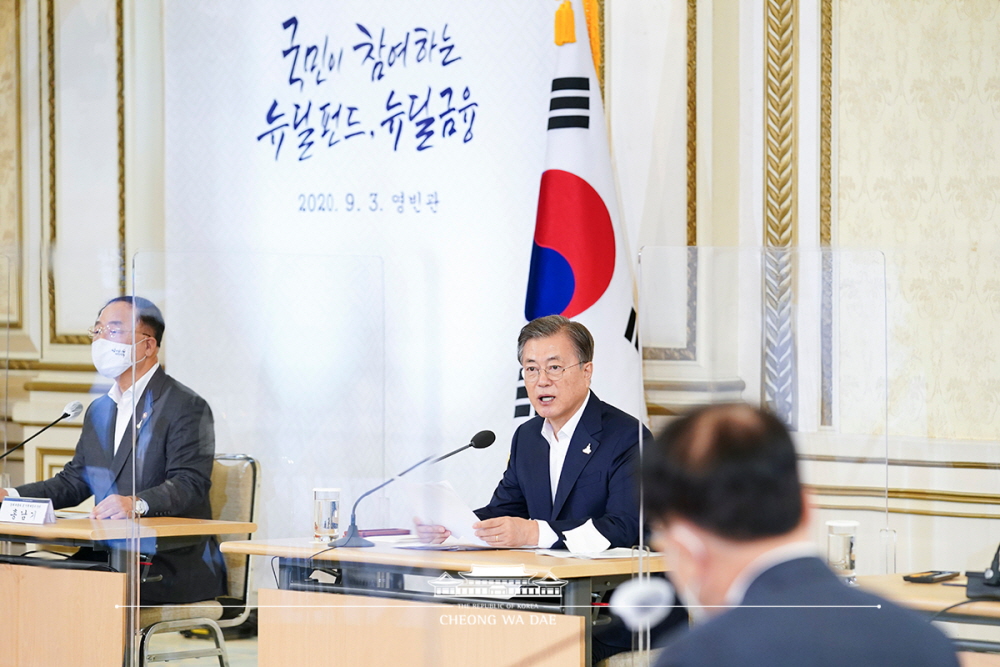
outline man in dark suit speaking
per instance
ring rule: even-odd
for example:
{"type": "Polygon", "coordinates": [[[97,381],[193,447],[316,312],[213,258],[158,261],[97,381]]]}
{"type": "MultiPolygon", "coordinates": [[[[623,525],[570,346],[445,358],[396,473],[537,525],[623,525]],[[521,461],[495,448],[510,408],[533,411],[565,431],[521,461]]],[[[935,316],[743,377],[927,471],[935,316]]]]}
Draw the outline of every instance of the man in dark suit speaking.
{"type": "Polygon", "coordinates": [[[579,551],[595,551],[613,547],[630,547],[638,543],[639,517],[635,480],[640,424],[637,419],[603,402],[590,391],[594,345],[590,332],[581,324],[557,315],[535,319],[523,327],[518,338],[518,359],[521,364],[527,393],[537,416],[520,426],[514,434],[508,466],[489,504],[475,511],[481,521],[476,526],[476,535],[488,543],[504,546],[566,547],[579,551]]]}
{"type": "Polygon", "coordinates": [[[703,408],[671,424],[643,456],[644,501],[654,528],[653,546],[666,554],[671,576],[697,624],[666,645],[657,667],[677,666],[786,665],[870,665],[957,666],[953,647],[941,632],[917,615],[841,582],[827,567],[809,538],[808,513],[798,475],[796,451],[787,429],[774,415],[743,405],[722,405],[703,408]]]}
{"type": "MultiPolygon", "coordinates": [[[[535,319],[523,327],[518,338],[518,352],[528,396],[538,416],[521,425],[514,434],[507,468],[488,505],[475,511],[480,520],[475,526],[477,536],[490,544],[506,547],[568,548],[579,551],[598,551],[612,547],[631,547],[639,542],[639,511],[635,483],[640,421],[603,402],[590,391],[593,362],[594,340],[583,325],[555,315],[535,319]]],[[[418,525],[418,532],[424,541],[439,542],[451,535],[443,526],[418,525]]],[[[652,439],[644,425],[641,432],[652,439]]]]}
{"type": "MultiPolygon", "coordinates": [[[[523,327],[518,338],[518,354],[528,395],[537,415],[520,426],[513,436],[507,468],[488,505],[475,511],[480,521],[474,525],[476,535],[488,543],[506,547],[566,548],[580,552],[594,552],[613,547],[631,547],[639,542],[640,529],[638,492],[636,487],[640,432],[647,443],[653,438],[639,420],[602,401],[589,390],[593,369],[594,340],[584,325],[555,314],[533,320],[523,327]]],[[[593,633],[593,663],[630,648],[631,634],[617,620],[593,633]]],[[[440,541],[450,533],[440,526],[417,526],[423,540],[440,541]]],[[[656,631],[661,632],[683,622],[688,617],[679,605],[656,631]]]]}
{"type": "MultiPolygon", "coordinates": [[[[131,516],[178,516],[211,519],[209,493],[215,448],[213,416],[207,403],[198,395],[166,374],[157,361],[164,328],[163,316],[154,304],[140,297],[119,297],[104,305],[92,330],[92,357],[99,374],[115,381],[109,393],[94,400],[87,409],[81,434],[72,460],[54,478],[18,486],[11,495],[52,499],[55,508],[72,507],[94,495],[95,506],[90,516],[97,519],[120,519],[131,516]],[[133,431],[135,435],[135,480],[133,476],[133,431]]],[[[196,540],[194,544],[154,553],[140,593],[142,604],[181,603],[210,599],[225,594],[226,570],[215,537],[196,540]]],[[[0,500],[9,492],[0,488],[0,500]]]]}

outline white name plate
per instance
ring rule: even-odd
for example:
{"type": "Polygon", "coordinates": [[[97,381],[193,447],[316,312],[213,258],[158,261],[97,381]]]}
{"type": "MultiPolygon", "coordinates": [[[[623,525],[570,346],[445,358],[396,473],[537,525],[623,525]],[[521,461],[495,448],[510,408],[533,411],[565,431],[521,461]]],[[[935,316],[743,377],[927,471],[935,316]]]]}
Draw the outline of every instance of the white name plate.
{"type": "Polygon", "coordinates": [[[5,497],[0,506],[0,522],[42,525],[48,523],[55,523],[56,520],[51,499],[5,497]]]}

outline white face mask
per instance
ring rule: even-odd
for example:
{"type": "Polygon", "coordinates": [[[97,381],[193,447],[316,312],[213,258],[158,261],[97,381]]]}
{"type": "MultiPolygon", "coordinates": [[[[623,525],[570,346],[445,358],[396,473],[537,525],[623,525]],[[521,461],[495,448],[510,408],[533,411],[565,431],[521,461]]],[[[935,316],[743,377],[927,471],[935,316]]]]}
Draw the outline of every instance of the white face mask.
{"type": "Polygon", "coordinates": [[[625,581],[616,588],[610,602],[612,612],[621,618],[630,630],[639,631],[654,627],[671,613],[674,602],[674,588],[667,580],[657,577],[641,577],[625,581]]]}
{"type": "Polygon", "coordinates": [[[133,365],[134,345],[113,342],[103,338],[99,338],[92,343],[92,360],[99,374],[109,379],[116,379],[129,369],[133,365]]]}
{"type": "Polygon", "coordinates": [[[677,585],[676,590],[677,596],[687,609],[692,625],[700,625],[707,621],[710,617],[709,610],[703,606],[699,596],[700,585],[692,584],[690,585],[677,585]]]}
{"type": "MultiPolygon", "coordinates": [[[[706,621],[711,617],[709,610],[704,607],[700,597],[701,583],[691,576],[690,580],[682,582],[674,579],[677,595],[687,608],[692,624],[697,625],[706,621]]],[[[682,548],[688,551],[689,557],[693,562],[697,562],[704,556],[706,548],[701,539],[685,526],[675,525],[670,528],[670,535],[677,544],[677,548],[682,548]]]]}

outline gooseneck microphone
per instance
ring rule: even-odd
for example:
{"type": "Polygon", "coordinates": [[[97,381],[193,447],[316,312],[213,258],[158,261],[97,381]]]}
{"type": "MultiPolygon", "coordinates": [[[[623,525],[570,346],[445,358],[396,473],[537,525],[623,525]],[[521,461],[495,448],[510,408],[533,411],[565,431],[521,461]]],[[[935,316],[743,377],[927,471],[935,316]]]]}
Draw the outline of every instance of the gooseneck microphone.
{"type": "Polygon", "coordinates": [[[64,408],[62,415],[52,422],[14,447],[0,454],[0,460],[6,457],[23,446],[49,428],[66,419],[75,419],[83,410],[82,402],[74,401],[67,404],[64,408]]]}
{"type": "Polygon", "coordinates": [[[488,430],[478,432],[469,443],[449,453],[435,459],[430,463],[437,463],[469,448],[482,449],[488,447],[494,443],[496,438],[495,433],[488,430]]]}
{"type": "Polygon", "coordinates": [[[653,627],[665,618],[677,604],[674,587],[666,579],[646,576],[629,580],[619,585],[610,599],[610,606],[613,613],[621,618],[627,627],[634,632],[653,627]]]}
{"type": "Polygon", "coordinates": [[[374,543],[360,536],[356,522],[356,509],[361,500],[366,497],[419,467],[429,463],[436,463],[456,454],[469,448],[482,449],[490,446],[495,441],[496,437],[492,431],[484,430],[476,434],[469,443],[447,454],[436,458],[432,455],[425,458],[398,474],[359,496],[352,508],[349,528],[342,538],[330,543],[329,547],[371,547],[374,543]]]}

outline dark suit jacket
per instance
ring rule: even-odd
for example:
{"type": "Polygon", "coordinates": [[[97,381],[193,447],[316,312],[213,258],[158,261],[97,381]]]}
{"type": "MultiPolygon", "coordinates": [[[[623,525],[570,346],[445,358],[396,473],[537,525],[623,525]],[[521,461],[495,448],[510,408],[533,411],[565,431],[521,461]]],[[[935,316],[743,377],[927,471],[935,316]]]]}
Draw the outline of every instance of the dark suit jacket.
{"type": "Polygon", "coordinates": [[[705,624],[678,635],[676,641],[668,643],[656,667],[693,666],[763,665],[774,667],[809,665],[814,666],[851,667],[902,665],[909,667],[958,666],[953,646],[939,630],[913,612],[903,609],[876,596],[842,584],[819,558],[799,558],[775,566],[762,573],[749,587],[741,607],[725,611],[705,624]],[[831,607],[751,608],[755,605],[827,605],[852,606],[856,608],[831,607]]]}
{"type": "MultiPolygon", "coordinates": [[[[158,368],[137,403],[135,421],[128,426],[116,454],[112,455],[117,406],[108,394],[95,399],[88,408],[73,459],[51,479],[16,487],[21,496],[51,498],[56,509],[74,506],[93,495],[96,503],[113,494],[139,496],[149,504],[148,516],[176,516],[211,519],[209,493],[215,448],[213,418],[209,406],[202,398],[158,368]],[[138,424],[135,468],[138,479],[132,482],[132,424],[138,424]]],[[[210,599],[226,593],[225,565],[214,538],[202,538],[182,547],[156,551],[147,578],[163,575],[162,581],[142,584],[141,595],[144,602],[180,603],[210,599]]],[[[155,545],[143,543],[141,549],[148,554],[156,549],[155,545]]]]}
{"type": "MultiPolygon", "coordinates": [[[[543,418],[536,417],[521,425],[514,434],[507,468],[489,504],[475,511],[480,519],[508,516],[547,521],[560,538],[555,547],[563,547],[564,533],[592,519],[597,530],[611,542],[611,547],[631,547],[639,542],[639,509],[636,480],[640,421],[605,402],[592,393],[571,440],[560,476],[558,488],[553,501],[549,471],[549,445],[541,433],[543,418]],[[583,453],[589,445],[590,453],[583,453]]],[[[642,426],[643,437],[651,439],[649,431],[642,426]]]]}

